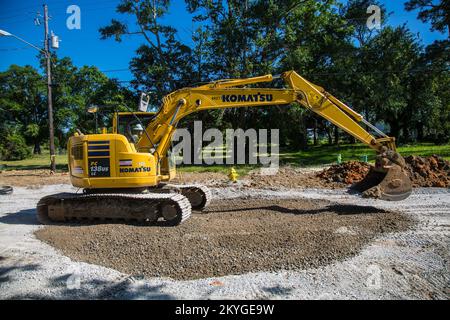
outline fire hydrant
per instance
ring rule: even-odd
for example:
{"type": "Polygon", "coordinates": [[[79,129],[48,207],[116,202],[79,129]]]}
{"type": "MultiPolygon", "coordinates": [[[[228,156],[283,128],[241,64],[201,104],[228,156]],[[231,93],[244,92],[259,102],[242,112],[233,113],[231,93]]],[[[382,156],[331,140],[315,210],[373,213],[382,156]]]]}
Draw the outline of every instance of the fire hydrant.
{"type": "Polygon", "coordinates": [[[231,167],[230,171],[228,176],[232,182],[236,183],[239,176],[234,167],[231,167]]]}

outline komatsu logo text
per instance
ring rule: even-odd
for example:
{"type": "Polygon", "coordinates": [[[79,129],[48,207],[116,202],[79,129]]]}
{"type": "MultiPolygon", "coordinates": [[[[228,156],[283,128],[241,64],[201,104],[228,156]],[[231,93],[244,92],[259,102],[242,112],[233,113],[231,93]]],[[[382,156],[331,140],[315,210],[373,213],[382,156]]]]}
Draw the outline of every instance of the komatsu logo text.
{"type": "Polygon", "coordinates": [[[120,173],[135,173],[146,172],[150,172],[151,170],[151,168],[149,167],[132,167],[130,168],[120,168],[120,173]]]}
{"type": "Polygon", "coordinates": [[[252,94],[248,95],[242,94],[244,95],[222,95],[222,102],[270,102],[274,99],[272,94],[262,94],[258,93],[256,94],[252,94]]]}

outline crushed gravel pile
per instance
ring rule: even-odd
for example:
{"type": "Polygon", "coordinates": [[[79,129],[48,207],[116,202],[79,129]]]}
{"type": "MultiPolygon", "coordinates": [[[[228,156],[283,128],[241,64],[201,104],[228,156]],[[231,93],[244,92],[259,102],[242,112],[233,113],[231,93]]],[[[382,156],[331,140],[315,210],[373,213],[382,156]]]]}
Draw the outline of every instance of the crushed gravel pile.
{"type": "Polygon", "coordinates": [[[405,158],[407,165],[407,169],[414,187],[450,187],[450,162],[436,155],[428,157],[410,156],[405,158]]]}
{"type": "Polygon", "coordinates": [[[261,271],[271,271],[283,269],[295,270],[326,265],[355,255],[375,237],[385,233],[406,230],[415,223],[401,213],[391,212],[367,206],[341,205],[324,200],[300,199],[235,199],[231,200],[214,200],[205,213],[196,213],[185,223],[176,227],[153,227],[122,224],[93,224],[51,225],[37,231],[35,236],[60,250],[72,259],[110,267],[128,274],[152,277],[160,276],[178,279],[193,279],[261,271]]]}

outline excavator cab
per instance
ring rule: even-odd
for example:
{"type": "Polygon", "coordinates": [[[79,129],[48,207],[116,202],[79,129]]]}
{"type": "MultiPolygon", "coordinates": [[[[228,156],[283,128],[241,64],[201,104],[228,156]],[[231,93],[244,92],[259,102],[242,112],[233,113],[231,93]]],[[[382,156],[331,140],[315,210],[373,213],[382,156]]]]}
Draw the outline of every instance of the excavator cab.
{"type": "Polygon", "coordinates": [[[143,132],[146,126],[152,121],[155,116],[155,112],[118,112],[114,114],[113,123],[113,133],[124,135],[130,143],[136,144],[138,139],[143,132]]]}

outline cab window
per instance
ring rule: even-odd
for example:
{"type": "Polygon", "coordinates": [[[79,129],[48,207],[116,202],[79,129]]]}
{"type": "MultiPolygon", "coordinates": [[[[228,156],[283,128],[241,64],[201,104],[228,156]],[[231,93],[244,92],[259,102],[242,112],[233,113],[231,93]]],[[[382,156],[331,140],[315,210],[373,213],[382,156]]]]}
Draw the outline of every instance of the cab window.
{"type": "Polygon", "coordinates": [[[139,118],[140,122],[131,114],[127,114],[125,115],[118,115],[118,122],[117,133],[123,135],[127,138],[129,142],[133,143],[137,143],[140,137],[144,132],[145,128],[154,117],[154,114],[145,115],[141,115],[137,114],[138,119],[139,118]],[[142,124],[141,126],[140,121],[142,124]]]}

